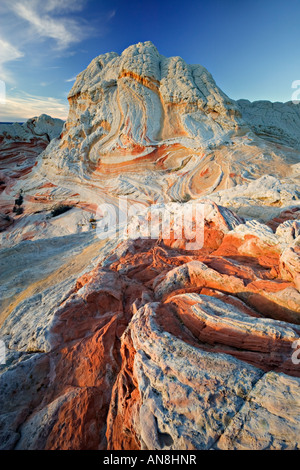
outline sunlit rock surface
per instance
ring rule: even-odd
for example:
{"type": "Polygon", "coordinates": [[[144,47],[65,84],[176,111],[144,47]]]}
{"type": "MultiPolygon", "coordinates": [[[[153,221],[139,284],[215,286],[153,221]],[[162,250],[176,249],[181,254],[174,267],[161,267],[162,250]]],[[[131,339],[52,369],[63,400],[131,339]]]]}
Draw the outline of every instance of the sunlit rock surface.
{"type": "Polygon", "coordinates": [[[78,77],[69,95],[70,110],[66,124],[43,115],[22,125],[0,125],[0,296],[1,300],[0,337],[6,345],[6,363],[0,366],[0,448],[10,449],[299,449],[300,368],[297,347],[300,336],[300,186],[298,105],[265,105],[231,100],[217,86],[209,72],[201,65],[188,65],[179,57],[165,58],[150,41],[131,46],[120,55],[111,52],[97,57],[78,77]],[[104,232],[106,206],[119,211],[120,223],[115,231],[112,222],[104,232]]]}
{"type": "Polygon", "coordinates": [[[0,194],[1,198],[0,205],[0,233],[14,221],[9,215],[14,205],[14,196],[16,194],[13,188],[19,179],[23,181],[37,163],[37,157],[47,146],[52,139],[59,138],[64,124],[62,120],[58,119],[54,119],[47,115],[43,115],[28,120],[24,123],[0,124],[0,194]]]}
{"type": "Polygon", "coordinates": [[[268,101],[258,101],[252,102],[242,99],[237,101],[237,104],[245,120],[253,129],[256,134],[260,135],[264,139],[283,144],[290,148],[292,146],[300,149],[299,131],[300,121],[300,104],[291,102],[284,103],[278,102],[273,103],[268,101]]]}

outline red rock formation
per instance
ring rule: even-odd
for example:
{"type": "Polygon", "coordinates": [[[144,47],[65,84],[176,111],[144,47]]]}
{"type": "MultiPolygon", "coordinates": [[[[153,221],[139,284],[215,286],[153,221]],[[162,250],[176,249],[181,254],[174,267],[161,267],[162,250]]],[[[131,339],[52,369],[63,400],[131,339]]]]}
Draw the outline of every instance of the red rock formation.
{"type": "Polygon", "coordinates": [[[113,53],[100,56],[78,77],[69,97],[70,113],[60,139],[38,158],[50,139],[37,133],[31,139],[15,141],[0,136],[1,239],[8,249],[3,251],[1,261],[8,271],[0,274],[10,293],[4,308],[2,334],[8,345],[8,360],[0,377],[0,404],[5,411],[0,417],[1,432],[0,447],[8,449],[101,449],[135,450],[144,449],[295,448],[299,447],[299,365],[291,358],[300,335],[300,294],[299,207],[289,205],[298,197],[294,184],[282,184],[274,177],[262,176],[269,170],[271,150],[275,174],[294,182],[290,163],[300,156],[291,152],[286,162],[284,151],[258,140],[242,122],[236,105],[218,89],[209,73],[202,66],[188,66],[179,58],[163,58],[150,42],[129,47],[121,56],[113,53]],[[99,204],[107,202],[117,206],[119,194],[146,208],[130,220],[119,244],[114,238],[98,241],[93,233],[97,220],[93,217],[99,204]],[[191,226],[178,237],[178,217],[189,211],[195,201],[204,204],[202,226],[199,214],[193,218],[191,226]],[[155,230],[160,224],[160,209],[173,214],[169,229],[147,239],[143,230],[151,221],[155,230]],[[24,213],[12,220],[10,212],[22,185],[26,187],[24,195],[24,213]],[[56,203],[70,204],[74,207],[62,217],[50,217],[56,203]],[[30,285],[31,266],[40,256],[38,275],[30,285]],[[70,252],[65,266],[60,260],[66,245],[70,252]],[[258,210],[260,220],[269,220],[267,226],[250,216],[258,210]],[[195,250],[187,248],[203,234],[203,238],[195,250]],[[216,192],[211,201],[197,198],[216,192]],[[227,207],[235,207],[242,218],[227,207]],[[47,263],[57,266],[52,273],[47,263]]]}

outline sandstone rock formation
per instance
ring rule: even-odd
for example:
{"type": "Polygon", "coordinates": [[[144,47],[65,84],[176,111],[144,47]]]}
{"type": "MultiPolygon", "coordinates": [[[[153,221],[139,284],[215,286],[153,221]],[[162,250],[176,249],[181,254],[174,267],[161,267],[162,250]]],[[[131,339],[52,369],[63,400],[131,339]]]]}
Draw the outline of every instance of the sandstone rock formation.
{"type": "Polygon", "coordinates": [[[289,147],[293,146],[300,150],[299,132],[300,120],[300,104],[291,102],[283,103],[277,102],[273,103],[268,101],[258,101],[252,102],[243,99],[236,101],[245,120],[256,133],[265,139],[285,145],[289,147]]]}
{"type": "Polygon", "coordinates": [[[13,187],[18,179],[22,179],[32,170],[33,166],[37,164],[37,157],[47,146],[51,140],[59,137],[61,133],[64,122],[59,119],[54,119],[47,115],[43,115],[28,120],[23,124],[18,123],[10,124],[0,124],[0,193],[1,197],[0,208],[0,232],[11,223],[5,225],[3,221],[10,219],[9,215],[13,202],[5,195],[10,195],[13,187]]]}
{"type": "Polygon", "coordinates": [[[0,143],[1,169],[5,179],[0,205],[1,216],[0,287],[1,300],[0,337],[6,345],[6,363],[0,366],[0,449],[161,449],[165,450],[236,449],[299,449],[300,368],[297,349],[300,344],[300,248],[299,155],[300,128],[289,123],[298,107],[281,120],[276,116],[276,128],[268,107],[261,107],[262,133],[244,102],[231,100],[217,86],[205,67],[186,64],[180,57],[164,58],[150,42],[130,46],[121,55],[110,53],[99,56],[78,77],[69,95],[70,111],[64,127],[53,134],[45,130],[46,116],[22,126],[12,126],[0,143]],[[108,207],[119,210],[119,225],[112,219],[104,231],[108,207]],[[18,215],[13,210],[15,206],[23,208],[18,215]]]}

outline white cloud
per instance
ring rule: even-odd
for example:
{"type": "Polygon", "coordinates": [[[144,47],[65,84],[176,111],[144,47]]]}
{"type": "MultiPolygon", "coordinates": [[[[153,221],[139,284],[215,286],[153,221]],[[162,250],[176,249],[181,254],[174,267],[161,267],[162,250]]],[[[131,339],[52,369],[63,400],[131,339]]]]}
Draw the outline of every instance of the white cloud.
{"type": "Polygon", "coordinates": [[[65,82],[74,82],[75,81],[77,77],[75,76],[71,78],[65,80],[65,82]]]}
{"type": "MultiPolygon", "coordinates": [[[[77,53],[79,49],[72,46],[94,35],[100,35],[100,31],[87,22],[82,12],[90,0],[0,0],[0,18],[1,22],[0,49],[0,79],[10,85],[16,85],[23,80],[22,74],[13,76],[13,68],[9,67],[13,62],[21,59],[26,54],[28,61],[22,61],[25,70],[30,68],[35,70],[37,83],[41,86],[47,86],[49,78],[43,71],[47,68],[58,68],[62,66],[54,65],[45,68],[44,60],[40,65],[41,52],[50,59],[48,64],[53,64],[53,59],[70,56],[77,53]]],[[[10,87],[10,93],[7,92],[6,104],[0,106],[0,121],[7,121],[24,119],[44,113],[65,119],[68,113],[67,100],[63,100],[26,94],[20,90],[18,92],[10,87]]],[[[111,10],[103,19],[103,27],[102,34],[105,29],[105,25],[115,14],[115,10],[111,10]]],[[[64,81],[68,82],[76,81],[76,76],[64,81]]],[[[24,80],[21,87],[26,88],[24,80]]],[[[30,90],[32,90],[32,81],[30,90]]]]}
{"type": "Polygon", "coordinates": [[[6,69],[5,64],[8,62],[13,61],[22,57],[23,57],[23,53],[17,49],[17,48],[7,41],[3,39],[0,38],[0,79],[4,81],[9,83],[13,82],[13,78],[10,72],[6,69]]]}
{"type": "Polygon", "coordinates": [[[43,82],[40,82],[40,86],[45,87],[49,86],[49,85],[53,84],[53,81],[49,82],[45,81],[41,81],[43,82]]]}
{"type": "Polygon", "coordinates": [[[27,22],[32,28],[36,36],[37,33],[40,37],[50,38],[56,41],[57,47],[60,49],[66,49],[72,44],[79,42],[86,37],[86,31],[78,21],[64,16],[51,16],[49,13],[61,12],[61,8],[59,9],[57,0],[50,1],[50,9],[43,6],[43,5],[47,5],[47,2],[34,0],[21,1],[23,2],[18,1],[10,6],[15,14],[27,22]]]}
{"type": "Polygon", "coordinates": [[[85,6],[87,2],[87,0],[75,0],[77,1],[71,0],[49,0],[46,2],[44,2],[44,7],[45,11],[52,12],[50,11],[61,12],[71,12],[82,11],[85,6]]]}
{"type": "Polygon", "coordinates": [[[30,118],[44,114],[48,114],[50,116],[66,120],[68,113],[68,106],[67,101],[63,101],[55,98],[31,95],[20,91],[18,94],[14,95],[7,94],[6,99],[6,103],[0,107],[0,122],[5,122],[16,121],[30,118]]]}
{"type": "Polygon", "coordinates": [[[109,12],[107,18],[107,20],[109,20],[113,18],[116,14],[116,10],[113,10],[109,12]]]}

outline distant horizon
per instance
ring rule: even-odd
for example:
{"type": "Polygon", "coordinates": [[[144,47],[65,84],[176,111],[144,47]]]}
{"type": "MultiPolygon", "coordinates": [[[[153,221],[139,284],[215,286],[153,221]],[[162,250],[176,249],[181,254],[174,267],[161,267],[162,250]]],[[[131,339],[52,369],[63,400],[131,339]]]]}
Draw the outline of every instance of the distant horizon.
{"type": "Polygon", "coordinates": [[[120,0],[52,0],[46,3],[41,0],[2,0],[0,6],[0,78],[6,87],[6,103],[2,102],[0,89],[0,122],[23,122],[30,118],[44,113],[54,117],[66,120],[68,113],[67,96],[78,74],[85,69],[96,56],[114,51],[119,54],[130,45],[151,40],[161,54],[168,57],[179,56],[188,64],[201,64],[210,72],[220,89],[233,100],[244,99],[255,101],[288,102],[292,100],[293,82],[300,81],[300,64],[297,59],[300,36],[298,21],[300,14],[300,3],[296,0],[285,1],[281,0],[243,0],[214,0],[210,2],[185,0],[184,4],[178,0],[160,2],[156,0],[148,4],[133,0],[124,1],[120,0]]]}

